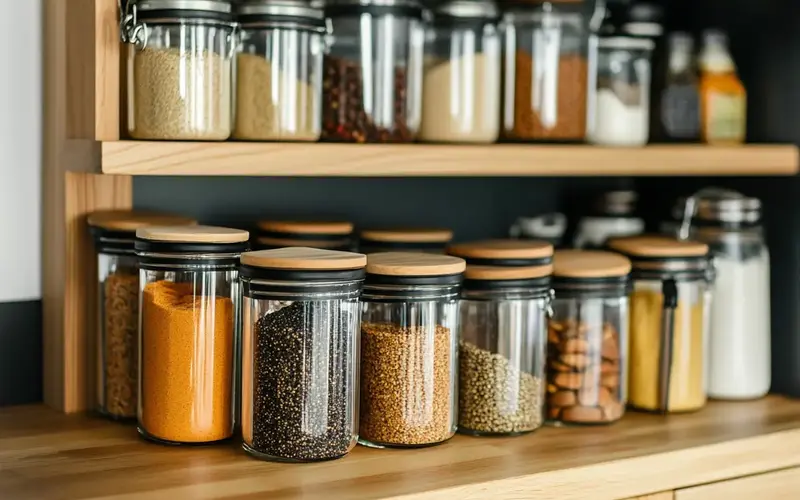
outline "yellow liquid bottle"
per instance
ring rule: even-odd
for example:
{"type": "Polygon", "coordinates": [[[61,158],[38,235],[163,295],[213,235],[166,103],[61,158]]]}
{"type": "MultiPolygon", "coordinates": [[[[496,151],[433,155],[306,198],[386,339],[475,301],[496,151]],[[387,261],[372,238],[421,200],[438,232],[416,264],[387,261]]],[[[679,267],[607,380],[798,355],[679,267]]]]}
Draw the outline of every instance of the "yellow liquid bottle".
{"type": "Polygon", "coordinates": [[[704,47],[700,57],[701,138],[704,142],[715,145],[740,144],[746,140],[746,91],[736,72],[736,68],[728,49],[727,37],[723,32],[708,29],[704,35],[704,47]]]}

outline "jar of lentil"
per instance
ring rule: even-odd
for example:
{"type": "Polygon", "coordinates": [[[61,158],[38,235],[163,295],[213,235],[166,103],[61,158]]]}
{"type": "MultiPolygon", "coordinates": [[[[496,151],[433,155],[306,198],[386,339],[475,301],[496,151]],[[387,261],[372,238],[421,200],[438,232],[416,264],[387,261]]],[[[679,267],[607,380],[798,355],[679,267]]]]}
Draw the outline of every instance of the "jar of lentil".
{"type": "Polygon", "coordinates": [[[554,252],[553,287],[555,294],[552,317],[549,321],[547,355],[547,378],[548,384],[546,402],[548,421],[555,425],[582,425],[605,424],[617,421],[623,415],[626,402],[628,336],[628,282],[631,265],[628,259],[618,254],[598,251],[563,250],[554,252]]]}
{"type": "Polygon", "coordinates": [[[122,40],[128,44],[128,134],[135,139],[162,140],[225,140],[230,136],[232,125],[232,60],[235,36],[231,2],[219,0],[132,0],[127,3],[122,20],[122,40]]]}
{"type": "Polygon", "coordinates": [[[196,224],[194,220],[177,216],[127,211],[100,211],[89,214],[88,221],[94,240],[97,254],[98,284],[96,358],[96,402],[98,413],[113,419],[136,419],[138,384],[139,271],[134,249],[135,232],[139,228],[163,224],[178,225],[196,224]]]}
{"type": "Polygon", "coordinates": [[[254,247],[261,250],[289,247],[307,247],[333,250],[348,251],[354,248],[353,223],[348,221],[299,221],[277,220],[263,220],[258,223],[258,232],[254,247]]]}
{"type": "Polygon", "coordinates": [[[355,446],[357,433],[357,345],[360,321],[358,305],[365,273],[366,257],[361,254],[303,247],[287,248],[243,253],[241,271],[244,300],[242,394],[242,428],[244,449],[253,456],[270,460],[305,462],[334,459],[344,456],[355,446]]]}
{"type": "Polygon", "coordinates": [[[215,442],[232,437],[234,425],[236,370],[240,311],[240,292],[238,274],[240,254],[248,249],[248,231],[208,226],[163,226],[137,229],[135,247],[140,269],[140,347],[138,429],[141,435],[154,441],[172,444],[215,442]]]}
{"type": "Polygon", "coordinates": [[[476,435],[515,435],[533,431],[542,425],[544,415],[547,314],[551,300],[550,276],[552,272],[553,245],[539,241],[494,240],[450,246],[449,253],[465,258],[467,262],[459,307],[460,318],[458,432],[476,435]]]}
{"type": "Polygon", "coordinates": [[[707,399],[706,376],[707,346],[710,323],[711,283],[713,277],[707,244],[665,237],[641,236],[616,239],[609,242],[609,247],[630,257],[633,263],[633,289],[630,297],[631,313],[629,404],[636,409],[664,413],[695,411],[705,406],[707,399]]]}
{"type": "Polygon", "coordinates": [[[236,59],[236,116],[232,137],[236,139],[248,140],[317,141],[321,132],[322,59],[324,50],[326,26],[322,10],[311,6],[304,0],[244,0],[237,5],[237,19],[241,27],[238,53],[236,59]]]}
{"type": "Polygon", "coordinates": [[[458,296],[465,264],[464,259],[448,256],[417,253],[388,252],[368,255],[367,272],[362,299],[359,443],[374,447],[418,447],[432,445],[446,441],[455,434],[457,419],[456,371],[458,322],[458,296]]]}
{"type": "Polygon", "coordinates": [[[369,229],[361,231],[359,247],[362,252],[368,254],[382,252],[418,252],[440,254],[445,254],[447,246],[453,238],[453,230],[438,228],[395,228],[393,229],[369,229]]]}
{"type": "Polygon", "coordinates": [[[330,19],[333,33],[331,47],[324,60],[322,140],[336,142],[379,143],[405,143],[414,141],[420,124],[421,110],[424,33],[422,25],[422,7],[414,0],[331,0],[325,3],[325,14],[330,19]]]}

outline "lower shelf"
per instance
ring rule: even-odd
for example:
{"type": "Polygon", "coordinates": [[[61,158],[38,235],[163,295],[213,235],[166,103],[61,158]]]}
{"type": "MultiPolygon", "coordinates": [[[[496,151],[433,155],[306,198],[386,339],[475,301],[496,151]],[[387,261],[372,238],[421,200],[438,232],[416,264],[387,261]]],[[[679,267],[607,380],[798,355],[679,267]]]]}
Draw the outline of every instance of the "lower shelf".
{"type": "Polygon", "coordinates": [[[148,493],[169,499],[235,497],[282,499],[286,498],[363,499],[387,498],[448,500],[468,498],[605,499],[622,499],[766,472],[800,465],[800,401],[773,396],[758,401],[739,403],[714,402],[698,414],[663,416],[628,413],[622,421],[610,427],[545,428],[526,436],[511,438],[475,438],[458,436],[441,446],[416,450],[377,450],[357,447],[348,457],[337,461],[300,465],[261,462],[245,456],[238,443],[205,447],[167,447],[141,442],[132,426],[117,425],[94,417],[62,415],[43,407],[23,407],[0,410],[0,497],[17,499],[38,498],[78,499],[126,493],[122,498],[140,498],[148,493]]]}

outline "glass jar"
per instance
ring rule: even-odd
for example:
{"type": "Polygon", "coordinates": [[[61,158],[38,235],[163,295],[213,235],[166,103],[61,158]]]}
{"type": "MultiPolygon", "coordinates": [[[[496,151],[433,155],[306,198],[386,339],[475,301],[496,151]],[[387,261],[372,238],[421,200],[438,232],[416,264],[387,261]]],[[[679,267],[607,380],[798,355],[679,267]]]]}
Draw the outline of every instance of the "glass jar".
{"type": "Polygon", "coordinates": [[[236,65],[236,116],[232,138],[246,140],[314,141],[319,139],[321,132],[322,68],[326,26],[322,10],[308,6],[307,2],[299,0],[249,0],[237,5],[237,19],[241,27],[236,65]]]}
{"type": "Polygon", "coordinates": [[[548,421],[555,425],[582,425],[607,424],[619,420],[623,415],[627,399],[628,337],[628,280],[631,264],[627,258],[610,252],[573,250],[562,250],[554,254],[553,286],[555,297],[548,333],[547,362],[548,387],[546,400],[548,421]]]}
{"type": "Polygon", "coordinates": [[[362,299],[359,443],[374,447],[418,447],[437,444],[446,441],[455,433],[457,421],[456,365],[458,340],[458,296],[465,264],[463,260],[455,257],[414,253],[388,252],[368,255],[367,272],[362,299]]]}
{"type": "Polygon", "coordinates": [[[492,240],[482,242],[454,245],[448,249],[450,254],[465,258],[467,263],[459,306],[459,408],[458,432],[475,435],[515,435],[532,431],[542,426],[544,416],[547,315],[551,299],[550,277],[552,270],[553,247],[548,243],[532,241],[492,240]]]}
{"type": "Polygon", "coordinates": [[[135,419],[137,406],[138,382],[139,272],[137,259],[134,252],[135,233],[138,228],[163,224],[180,225],[196,223],[192,219],[157,214],[125,211],[100,211],[89,214],[88,223],[95,241],[98,263],[98,285],[96,359],[96,402],[98,413],[113,419],[135,419]]]}
{"type": "Polygon", "coordinates": [[[232,125],[232,57],[234,50],[234,25],[230,2],[218,0],[133,0],[128,3],[123,19],[122,38],[128,45],[128,134],[135,139],[164,140],[200,140],[204,141],[225,140],[230,136],[232,125]]]}
{"type": "Polygon", "coordinates": [[[421,6],[413,0],[332,0],[326,3],[325,12],[331,22],[333,34],[331,47],[324,61],[322,139],[331,142],[381,143],[401,143],[414,142],[420,124],[422,89],[422,60],[424,41],[421,6]]]}
{"type": "Polygon", "coordinates": [[[591,215],[582,217],[579,221],[573,243],[574,248],[602,249],[608,240],[613,238],[638,235],[644,232],[645,226],[644,220],[636,215],[638,195],[635,191],[624,190],[603,193],[593,208],[591,215]]]}
{"type": "Polygon", "coordinates": [[[707,244],[664,237],[642,236],[612,240],[609,247],[631,257],[633,264],[633,290],[631,296],[631,324],[629,404],[637,409],[662,413],[684,412],[697,410],[705,406],[707,398],[706,379],[707,343],[710,315],[711,288],[710,283],[712,276],[707,244]]]}
{"type": "Polygon", "coordinates": [[[588,21],[590,13],[583,2],[562,3],[538,0],[526,5],[516,5],[505,12],[502,26],[505,40],[504,69],[503,136],[506,140],[571,142],[583,141],[586,135],[589,33],[588,21]]]}
{"type": "Polygon", "coordinates": [[[500,101],[500,45],[497,27],[498,13],[495,3],[488,1],[452,0],[437,7],[427,36],[425,52],[422,119],[419,134],[420,140],[432,142],[491,143],[497,140],[499,133],[500,101]]]}
{"type": "Polygon", "coordinates": [[[248,231],[206,226],[139,228],[135,245],[140,267],[140,344],[138,430],[141,435],[154,441],[172,444],[213,442],[229,438],[233,435],[238,348],[240,309],[240,295],[238,269],[240,254],[248,248],[248,231]]]}
{"type": "Polygon", "coordinates": [[[453,238],[453,233],[450,229],[430,228],[400,228],[398,229],[371,229],[361,231],[359,246],[360,251],[366,254],[382,252],[418,252],[438,254],[445,254],[447,246],[453,238]]]}
{"type": "Polygon", "coordinates": [[[648,39],[619,36],[602,38],[599,40],[597,85],[594,98],[594,120],[588,134],[589,142],[600,145],[637,147],[647,144],[649,137],[651,73],[651,54],[655,43],[648,39]]]}
{"type": "Polygon", "coordinates": [[[271,249],[287,247],[307,247],[334,250],[347,251],[352,250],[354,245],[353,228],[353,223],[346,221],[299,221],[265,220],[258,222],[258,231],[255,245],[256,249],[271,249]]]}
{"type": "Polygon", "coordinates": [[[241,270],[244,304],[242,355],[242,426],[244,450],[256,457],[271,460],[305,462],[335,459],[345,455],[356,445],[357,427],[357,359],[360,318],[358,304],[365,273],[366,257],[360,254],[302,247],[287,248],[243,253],[241,270]]]}

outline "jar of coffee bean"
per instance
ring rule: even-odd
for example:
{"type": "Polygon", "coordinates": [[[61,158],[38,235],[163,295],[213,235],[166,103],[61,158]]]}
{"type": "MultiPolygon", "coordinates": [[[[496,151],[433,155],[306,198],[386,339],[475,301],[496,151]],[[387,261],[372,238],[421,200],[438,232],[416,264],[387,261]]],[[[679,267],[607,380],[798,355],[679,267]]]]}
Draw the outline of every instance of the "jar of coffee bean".
{"type": "Polygon", "coordinates": [[[244,450],[258,458],[278,461],[307,462],[335,459],[346,455],[356,443],[357,427],[357,341],[360,318],[358,309],[366,259],[362,254],[304,247],[288,247],[244,253],[241,260],[243,307],[242,364],[242,402],[241,423],[244,450]]]}
{"type": "Polygon", "coordinates": [[[369,255],[363,295],[361,333],[361,365],[359,443],[374,447],[418,447],[438,444],[452,437],[456,429],[456,372],[458,321],[457,311],[459,291],[465,264],[464,260],[456,257],[418,253],[388,252],[369,255]]]}
{"type": "Polygon", "coordinates": [[[549,322],[547,353],[547,390],[546,403],[548,420],[555,424],[591,425],[611,423],[622,417],[627,399],[626,385],[628,350],[628,292],[631,263],[626,257],[609,252],[565,250],[555,252],[553,276],[555,299],[553,303],[553,316],[549,322]]]}

